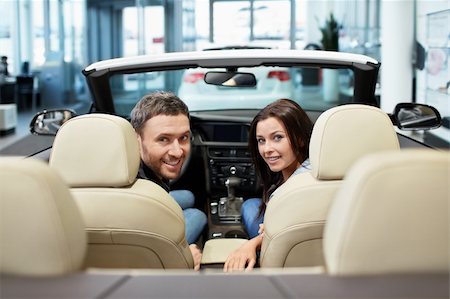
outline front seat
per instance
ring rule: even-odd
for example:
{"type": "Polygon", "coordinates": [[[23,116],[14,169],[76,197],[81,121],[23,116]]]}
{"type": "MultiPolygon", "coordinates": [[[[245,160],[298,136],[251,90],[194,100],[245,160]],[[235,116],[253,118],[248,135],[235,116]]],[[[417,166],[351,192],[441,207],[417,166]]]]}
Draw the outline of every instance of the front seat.
{"type": "Polygon", "coordinates": [[[373,154],[363,158],[350,170],[331,206],[324,234],[324,250],[327,272],[332,275],[344,276],[357,275],[449,273],[449,252],[450,152],[427,149],[409,149],[400,151],[373,154]]]}
{"type": "Polygon", "coordinates": [[[268,204],[264,220],[265,233],[261,249],[260,263],[261,267],[291,267],[324,266],[324,261],[322,245],[323,232],[330,204],[341,184],[345,174],[351,165],[361,157],[369,153],[390,150],[399,150],[399,142],[391,121],[388,115],[378,108],[370,106],[357,104],[351,104],[332,108],[321,114],[314,125],[311,138],[309,155],[312,171],[302,173],[290,178],[276,190],[268,204]]]}
{"type": "Polygon", "coordinates": [[[138,142],[134,130],[128,121],[118,116],[103,114],[88,114],[71,119],[60,128],[55,138],[49,162],[51,167],[58,171],[69,185],[84,218],[88,235],[88,248],[86,260],[86,267],[113,268],[158,268],[162,269],[177,268],[193,269],[193,259],[185,239],[184,220],[181,208],[163,188],[148,180],[136,179],[140,162],[138,142]]]}
{"type": "Polygon", "coordinates": [[[0,273],[15,276],[57,276],[76,272],[82,269],[86,248],[87,239],[82,217],[67,186],[59,176],[43,162],[38,160],[4,157],[0,161],[0,257],[0,273]]]}

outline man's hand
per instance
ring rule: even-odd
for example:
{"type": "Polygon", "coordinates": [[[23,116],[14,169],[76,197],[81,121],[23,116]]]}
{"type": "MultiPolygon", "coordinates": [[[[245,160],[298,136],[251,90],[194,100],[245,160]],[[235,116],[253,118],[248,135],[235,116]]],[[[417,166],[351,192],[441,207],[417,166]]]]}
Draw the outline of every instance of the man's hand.
{"type": "Polygon", "coordinates": [[[251,271],[254,267],[256,263],[257,259],[256,252],[260,246],[262,242],[262,236],[258,236],[243,244],[242,246],[229,255],[224,265],[224,272],[243,271],[251,271]]]}
{"type": "Polygon", "coordinates": [[[202,252],[196,244],[192,244],[190,245],[189,246],[194,262],[194,269],[195,271],[199,271],[200,269],[200,265],[202,257],[202,252]]]}

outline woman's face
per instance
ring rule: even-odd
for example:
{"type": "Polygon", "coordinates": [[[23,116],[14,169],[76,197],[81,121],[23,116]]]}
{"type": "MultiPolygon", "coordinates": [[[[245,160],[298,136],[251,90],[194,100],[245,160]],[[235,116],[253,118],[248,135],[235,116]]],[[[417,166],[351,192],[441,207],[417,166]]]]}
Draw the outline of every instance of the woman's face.
{"type": "Polygon", "coordinates": [[[256,138],[260,155],[268,165],[271,171],[276,172],[282,172],[284,181],[288,179],[289,177],[300,165],[294,153],[284,124],[276,117],[269,117],[269,118],[259,121],[256,126],[256,138]]]}

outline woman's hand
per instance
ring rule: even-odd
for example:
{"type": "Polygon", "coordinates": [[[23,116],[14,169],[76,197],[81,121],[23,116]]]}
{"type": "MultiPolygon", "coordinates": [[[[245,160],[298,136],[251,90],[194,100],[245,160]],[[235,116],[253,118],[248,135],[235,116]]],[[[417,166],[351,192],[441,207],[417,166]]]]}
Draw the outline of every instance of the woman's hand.
{"type": "Polygon", "coordinates": [[[193,258],[194,264],[194,269],[195,271],[199,271],[200,269],[200,265],[202,256],[202,252],[196,244],[190,244],[189,247],[193,258]]]}
{"type": "Polygon", "coordinates": [[[256,252],[260,247],[262,242],[262,236],[258,236],[243,244],[243,245],[229,255],[224,265],[224,272],[243,271],[251,271],[254,267],[256,263],[257,259],[256,252]]]}

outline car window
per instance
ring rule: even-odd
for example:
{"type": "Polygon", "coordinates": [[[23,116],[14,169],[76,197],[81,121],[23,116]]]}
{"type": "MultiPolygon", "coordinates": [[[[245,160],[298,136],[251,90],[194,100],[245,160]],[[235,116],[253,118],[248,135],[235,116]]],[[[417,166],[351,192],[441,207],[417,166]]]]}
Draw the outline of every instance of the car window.
{"type": "Polygon", "coordinates": [[[334,106],[346,103],[354,102],[353,73],[352,69],[330,69],[298,67],[261,66],[248,68],[242,67],[236,71],[255,74],[256,85],[240,87],[232,86],[218,86],[205,83],[204,79],[206,72],[227,72],[226,68],[194,68],[183,70],[157,71],[134,74],[120,74],[112,75],[110,79],[114,107],[117,115],[128,116],[131,110],[139,99],[146,94],[158,90],[172,91],[185,101],[191,111],[199,111],[237,109],[261,109],[269,103],[281,98],[289,98],[298,102],[305,110],[324,111],[334,106]]]}

